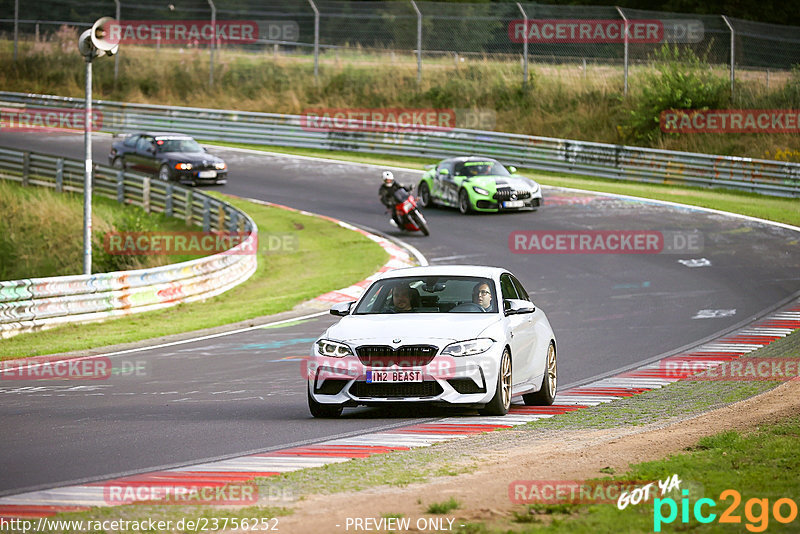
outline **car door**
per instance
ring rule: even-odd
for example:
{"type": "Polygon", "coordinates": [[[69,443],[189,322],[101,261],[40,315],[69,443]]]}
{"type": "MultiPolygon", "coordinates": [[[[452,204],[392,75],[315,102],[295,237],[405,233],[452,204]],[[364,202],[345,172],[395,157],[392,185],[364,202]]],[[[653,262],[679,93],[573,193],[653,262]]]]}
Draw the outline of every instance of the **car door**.
{"type": "Polygon", "coordinates": [[[151,173],[155,172],[155,139],[151,136],[142,135],[137,142],[134,159],[136,169],[143,172],[151,173]]]}
{"type": "Polygon", "coordinates": [[[543,312],[537,308],[520,282],[515,276],[509,275],[510,279],[514,286],[520,300],[528,301],[534,309],[533,313],[520,314],[519,318],[526,318],[519,324],[520,332],[516,335],[523,339],[524,351],[527,357],[525,370],[520,370],[524,377],[525,382],[538,386],[537,381],[543,372],[547,349],[550,339],[543,321],[542,322],[543,312]]]}
{"type": "MultiPolygon", "coordinates": [[[[526,382],[530,380],[530,360],[529,356],[530,348],[530,338],[528,334],[529,327],[528,320],[528,314],[505,315],[505,327],[512,354],[512,384],[514,388],[524,387],[526,382]]],[[[502,301],[519,298],[510,274],[504,273],[500,278],[500,285],[502,301]]]]}
{"type": "Polygon", "coordinates": [[[452,177],[454,164],[453,160],[443,160],[437,167],[433,182],[434,188],[433,195],[436,200],[442,203],[452,205],[456,205],[457,200],[450,192],[452,188],[448,185],[452,182],[452,177]],[[442,173],[443,169],[446,173],[442,173]]]}
{"type": "Polygon", "coordinates": [[[117,156],[121,157],[125,163],[126,167],[131,167],[134,160],[132,158],[135,154],[136,145],[141,135],[134,134],[124,139],[119,145],[117,156]]]}

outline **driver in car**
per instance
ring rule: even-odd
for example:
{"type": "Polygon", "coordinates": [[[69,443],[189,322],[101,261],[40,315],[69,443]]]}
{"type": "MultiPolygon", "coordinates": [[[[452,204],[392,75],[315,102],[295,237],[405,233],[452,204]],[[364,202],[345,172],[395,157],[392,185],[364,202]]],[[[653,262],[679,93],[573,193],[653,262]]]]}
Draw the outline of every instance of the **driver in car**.
{"type": "Polygon", "coordinates": [[[473,289],[472,295],[474,303],[481,307],[484,312],[488,312],[491,311],[492,305],[492,294],[490,286],[487,283],[483,282],[476,285],[473,289]]]}

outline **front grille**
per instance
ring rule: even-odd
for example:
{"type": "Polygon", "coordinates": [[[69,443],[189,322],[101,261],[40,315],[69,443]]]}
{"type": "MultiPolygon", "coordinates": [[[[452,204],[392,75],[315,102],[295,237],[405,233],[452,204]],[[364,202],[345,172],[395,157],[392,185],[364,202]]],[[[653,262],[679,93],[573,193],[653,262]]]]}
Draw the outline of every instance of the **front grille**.
{"type": "Polygon", "coordinates": [[[531,197],[530,191],[516,191],[509,187],[500,187],[495,194],[494,198],[499,201],[518,200],[523,200],[527,199],[531,197]]]}
{"type": "Polygon", "coordinates": [[[328,379],[323,382],[321,387],[315,389],[315,393],[327,395],[335,395],[341,392],[344,387],[350,380],[336,379],[328,379]]]}
{"type": "Polygon", "coordinates": [[[446,381],[460,394],[467,394],[486,393],[485,387],[477,385],[471,378],[459,378],[457,379],[450,379],[446,381]]]}
{"type": "Polygon", "coordinates": [[[362,364],[369,367],[389,367],[393,366],[404,367],[417,367],[424,366],[431,362],[439,349],[435,346],[425,345],[415,345],[401,346],[396,349],[390,346],[374,345],[356,347],[356,352],[362,364]]]}
{"type": "Polygon", "coordinates": [[[440,395],[443,391],[442,387],[435,381],[428,381],[412,383],[370,383],[357,381],[350,388],[350,393],[357,397],[364,398],[389,398],[412,397],[434,397],[440,395]]]}

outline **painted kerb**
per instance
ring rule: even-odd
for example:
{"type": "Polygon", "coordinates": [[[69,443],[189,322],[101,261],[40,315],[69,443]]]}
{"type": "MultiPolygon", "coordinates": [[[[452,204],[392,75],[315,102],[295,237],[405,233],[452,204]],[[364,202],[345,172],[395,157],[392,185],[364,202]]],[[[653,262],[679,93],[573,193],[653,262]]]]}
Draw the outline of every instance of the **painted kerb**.
{"type": "MultiPolygon", "coordinates": [[[[95,321],[122,315],[159,309],[185,302],[207,299],[223,292],[245,281],[256,271],[257,254],[235,254],[236,249],[249,246],[257,237],[257,226],[247,214],[229,204],[197,190],[149,178],[142,174],[95,165],[93,178],[94,194],[141,207],[148,212],[158,212],[184,220],[191,224],[202,224],[204,231],[247,232],[248,238],[228,251],[186,262],[147,269],[83,275],[0,281],[0,338],[6,338],[24,332],[49,328],[67,323],[95,321]]],[[[83,161],[0,148],[0,179],[53,188],[57,191],[83,192],[83,161]]]]}
{"type": "MultiPolygon", "coordinates": [[[[800,197],[800,164],[729,156],[710,155],[561,139],[455,128],[445,131],[421,128],[415,131],[389,123],[369,131],[355,131],[351,128],[333,128],[310,131],[304,128],[303,116],[210,109],[134,104],[97,100],[94,107],[103,113],[103,130],[115,133],[129,133],[143,130],[176,131],[209,140],[406,156],[440,158],[466,154],[479,154],[500,159],[505,163],[533,169],[639,182],[728,188],[779,196],[800,197]]],[[[0,92],[0,103],[11,106],[78,108],[83,106],[83,100],[58,96],[0,92]]]]}

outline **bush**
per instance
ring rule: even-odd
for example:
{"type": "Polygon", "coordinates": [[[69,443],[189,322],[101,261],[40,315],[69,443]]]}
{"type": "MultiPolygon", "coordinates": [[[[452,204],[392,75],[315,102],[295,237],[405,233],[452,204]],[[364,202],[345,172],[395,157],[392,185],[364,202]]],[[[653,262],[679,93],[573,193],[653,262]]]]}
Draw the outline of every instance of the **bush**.
{"type": "Polygon", "coordinates": [[[628,111],[618,129],[623,142],[643,142],[653,144],[661,138],[660,123],[661,112],[667,110],[698,110],[717,109],[727,106],[729,101],[729,88],[728,81],[711,73],[707,62],[696,55],[691,49],[674,47],[665,44],[653,57],[657,71],[643,75],[641,94],[634,100],[633,109],[628,111]]]}

